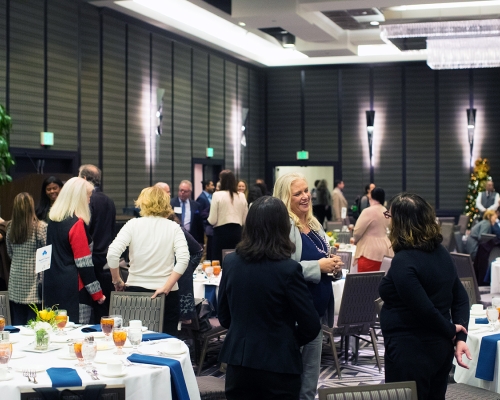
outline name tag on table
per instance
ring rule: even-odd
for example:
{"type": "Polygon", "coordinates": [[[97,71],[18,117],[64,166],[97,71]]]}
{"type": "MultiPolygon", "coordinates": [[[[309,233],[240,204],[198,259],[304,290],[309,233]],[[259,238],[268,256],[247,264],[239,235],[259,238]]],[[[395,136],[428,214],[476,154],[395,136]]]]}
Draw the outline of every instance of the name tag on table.
{"type": "Polygon", "coordinates": [[[50,268],[52,249],[52,245],[49,245],[44,247],[37,249],[36,254],[36,262],[35,273],[39,273],[50,268]]]}
{"type": "Polygon", "coordinates": [[[177,214],[182,214],[182,209],[179,205],[179,207],[174,207],[174,213],[177,214]]]}

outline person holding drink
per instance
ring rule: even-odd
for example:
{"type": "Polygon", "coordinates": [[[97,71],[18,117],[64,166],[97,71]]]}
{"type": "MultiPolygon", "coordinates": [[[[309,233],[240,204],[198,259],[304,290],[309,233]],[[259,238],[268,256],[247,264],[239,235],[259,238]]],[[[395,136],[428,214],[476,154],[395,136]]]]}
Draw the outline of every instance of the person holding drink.
{"type": "MultiPolygon", "coordinates": [[[[290,238],[295,247],[295,252],[291,254],[292,259],[299,262],[309,290],[313,298],[318,320],[322,319],[328,326],[333,327],[334,311],[334,300],[332,286],[332,278],[329,274],[340,272],[343,264],[339,256],[330,256],[330,248],[327,237],[321,225],[313,215],[311,197],[306,179],[301,173],[289,173],[280,177],[275,184],[273,196],[282,200],[287,208],[291,223],[290,238]]],[[[322,345],[322,331],[320,331],[316,338],[304,346],[302,350],[302,357],[303,367],[300,400],[314,400],[319,376],[322,345]]]]}

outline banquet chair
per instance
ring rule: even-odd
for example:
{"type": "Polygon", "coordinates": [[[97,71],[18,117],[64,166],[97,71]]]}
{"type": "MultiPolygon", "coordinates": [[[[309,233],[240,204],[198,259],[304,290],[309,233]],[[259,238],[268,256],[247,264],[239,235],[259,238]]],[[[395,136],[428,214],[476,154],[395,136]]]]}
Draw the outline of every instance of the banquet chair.
{"type": "Polygon", "coordinates": [[[382,270],[385,274],[386,275],[390,268],[392,263],[392,257],[384,256],[382,262],[380,269],[381,272],[382,270]]]}
{"type": "Polygon", "coordinates": [[[235,252],[235,249],[223,249],[222,252],[222,261],[224,260],[227,255],[232,253],[235,252]]]}
{"type": "Polygon", "coordinates": [[[481,234],[480,238],[479,239],[479,243],[482,243],[490,241],[491,239],[495,239],[496,237],[496,235],[494,234],[481,234]]]}
{"type": "Polygon", "coordinates": [[[341,251],[337,251],[336,255],[339,256],[344,264],[343,269],[347,269],[348,273],[349,272],[351,267],[352,261],[352,254],[351,252],[341,251]]]}
{"type": "Polygon", "coordinates": [[[458,224],[457,224],[459,227],[459,232],[462,234],[460,235],[465,235],[467,228],[467,227],[469,220],[469,216],[465,215],[460,215],[459,217],[458,224]]]}
{"type": "Polygon", "coordinates": [[[141,320],[144,326],[148,328],[150,331],[163,332],[163,321],[165,305],[165,296],[163,293],[152,300],[150,292],[122,292],[112,291],[110,302],[109,315],[122,315],[124,326],[127,326],[130,320],[141,320]]]}
{"type": "Polygon", "coordinates": [[[438,217],[439,224],[442,225],[444,223],[451,223],[453,226],[455,223],[455,217],[438,217]]]}
{"type": "Polygon", "coordinates": [[[480,304],[481,300],[480,291],[478,286],[476,274],[475,275],[473,264],[470,255],[461,253],[452,252],[450,255],[456,267],[457,273],[459,278],[472,278],[476,295],[475,299],[474,304],[480,304]]]}
{"type": "Polygon", "coordinates": [[[476,292],[474,286],[473,278],[470,277],[466,278],[459,278],[462,283],[468,295],[469,301],[469,309],[471,308],[472,304],[476,304],[476,292]]]}
{"type": "Polygon", "coordinates": [[[417,392],[416,383],[413,381],[408,381],[406,382],[386,383],[382,384],[328,388],[324,388],[318,389],[319,400],[334,400],[357,399],[373,399],[408,400],[417,400],[417,392]]]}
{"type": "Polygon", "coordinates": [[[455,248],[458,253],[464,253],[464,246],[462,238],[463,238],[463,234],[461,232],[457,231],[454,232],[455,248]]]}
{"type": "Polygon", "coordinates": [[[494,392],[481,388],[465,384],[459,383],[448,384],[445,396],[445,400],[464,400],[468,399],[485,400],[498,400],[499,396],[498,393],[494,392]]]}
{"type": "Polygon", "coordinates": [[[337,242],[345,244],[350,244],[351,234],[351,232],[339,232],[337,238],[337,242]]]}
{"type": "Polygon", "coordinates": [[[5,321],[6,325],[11,325],[10,309],[9,302],[9,296],[8,291],[0,291],[0,315],[2,315],[5,317],[5,321]]]}
{"type": "Polygon", "coordinates": [[[443,238],[442,245],[450,252],[454,250],[455,241],[453,236],[454,230],[454,223],[448,222],[442,222],[441,225],[441,234],[443,238]]]}
{"type": "MultiPolygon", "coordinates": [[[[355,358],[354,362],[357,363],[359,350],[359,339],[363,340],[372,344],[379,371],[381,371],[381,364],[377,346],[377,340],[373,327],[376,321],[376,311],[374,301],[379,297],[378,288],[381,280],[384,276],[384,272],[368,272],[360,274],[349,274],[346,276],[344,289],[338,317],[336,317],[333,329],[323,324],[322,328],[323,334],[329,339],[332,346],[332,352],[335,351],[333,342],[334,336],[339,336],[346,341],[345,358],[347,364],[348,337],[353,335],[356,339],[355,358]],[[369,335],[370,339],[363,338],[361,335],[369,335]]],[[[336,362],[337,372],[340,378],[340,368],[336,362]]]]}
{"type": "Polygon", "coordinates": [[[327,231],[333,231],[337,230],[341,231],[340,230],[342,227],[342,222],[332,221],[327,221],[327,231]]]}
{"type": "MultiPolygon", "coordinates": [[[[125,400],[125,385],[121,384],[122,385],[88,385],[91,386],[105,386],[100,393],[98,397],[89,397],[96,400],[125,400]]],[[[82,386],[83,387],[53,388],[42,388],[51,390],[57,393],[56,398],[63,400],[85,399],[85,393],[86,387],[82,386]]],[[[31,389],[20,389],[21,395],[19,400],[44,400],[45,398],[43,395],[30,388],[31,389]]],[[[87,391],[87,397],[89,394],[87,391]]]]}

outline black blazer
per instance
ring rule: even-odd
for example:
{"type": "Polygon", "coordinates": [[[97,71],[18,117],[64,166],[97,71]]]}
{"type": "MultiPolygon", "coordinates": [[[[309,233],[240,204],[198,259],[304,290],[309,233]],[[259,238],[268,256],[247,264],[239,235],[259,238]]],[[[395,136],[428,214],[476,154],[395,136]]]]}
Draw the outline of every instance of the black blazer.
{"type": "MultiPolygon", "coordinates": [[[[203,244],[204,242],[204,231],[203,224],[200,212],[198,203],[191,199],[188,199],[190,203],[191,215],[191,220],[189,233],[195,238],[198,243],[203,244]]],[[[172,208],[181,206],[178,196],[171,198],[171,204],[172,208]]],[[[182,220],[182,215],[177,213],[176,214],[180,222],[182,220]]]]}
{"type": "Polygon", "coordinates": [[[232,253],[225,257],[219,293],[218,317],[221,325],[229,329],[220,352],[219,361],[234,365],[280,373],[302,374],[302,360],[299,348],[316,338],[321,328],[317,313],[314,307],[312,298],[302,273],[302,267],[296,261],[289,259],[281,261],[264,261],[260,263],[247,263],[236,253],[232,253]]]}
{"type": "Polygon", "coordinates": [[[209,236],[213,235],[213,227],[209,224],[207,220],[210,213],[210,207],[211,205],[209,200],[204,192],[202,192],[198,198],[196,200],[199,206],[200,214],[202,218],[205,234],[209,235],[209,236]]]}

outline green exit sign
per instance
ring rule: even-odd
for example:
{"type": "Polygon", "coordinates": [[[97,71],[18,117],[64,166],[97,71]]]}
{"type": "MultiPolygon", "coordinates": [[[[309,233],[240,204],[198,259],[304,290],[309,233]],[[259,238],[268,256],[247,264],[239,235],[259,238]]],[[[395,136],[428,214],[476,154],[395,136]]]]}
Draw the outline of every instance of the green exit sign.
{"type": "Polygon", "coordinates": [[[209,147],[209,148],[206,149],[206,157],[208,158],[212,158],[214,154],[214,149],[209,147]]]}
{"type": "Polygon", "coordinates": [[[54,144],[54,133],[50,132],[40,132],[40,137],[41,145],[44,146],[53,146],[54,144]]]}
{"type": "Polygon", "coordinates": [[[308,151],[304,151],[304,150],[302,151],[298,151],[297,154],[297,160],[308,160],[309,156],[309,155],[308,151]]]}

